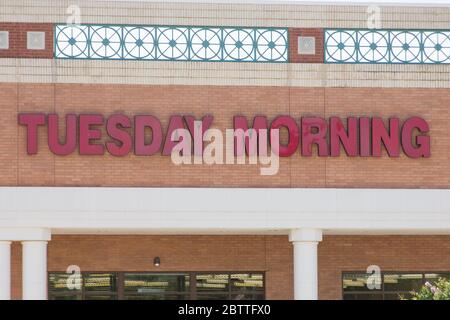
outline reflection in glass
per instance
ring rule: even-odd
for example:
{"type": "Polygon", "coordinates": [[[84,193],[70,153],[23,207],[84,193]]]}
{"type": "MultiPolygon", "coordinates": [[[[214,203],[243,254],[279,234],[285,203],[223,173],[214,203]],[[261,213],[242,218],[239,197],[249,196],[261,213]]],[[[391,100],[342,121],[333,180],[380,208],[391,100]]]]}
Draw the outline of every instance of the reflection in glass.
{"type": "Polygon", "coordinates": [[[231,290],[234,291],[258,291],[263,290],[264,285],[263,282],[263,274],[230,274],[231,290]]]}
{"type": "Polygon", "coordinates": [[[49,294],[48,300],[82,300],[82,298],[81,294],[70,294],[70,293],[66,295],[64,294],[49,294]]]}
{"type": "Polygon", "coordinates": [[[450,273],[429,273],[425,274],[425,281],[435,282],[439,280],[440,278],[447,279],[447,280],[450,279],[450,273]]]}
{"type": "Polygon", "coordinates": [[[344,294],[343,300],[383,300],[383,296],[382,294],[372,293],[353,293],[351,294],[344,294]]]}
{"type": "Polygon", "coordinates": [[[263,300],[263,294],[247,294],[241,293],[239,294],[232,294],[231,296],[231,300],[263,300]]]}
{"type": "Polygon", "coordinates": [[[384,291],[407,291],[418,290],[422,286],[423,282],[422,274],[384,274],[384,291]]]}
{"type": "Polygon", "coordinates": [[[48,284],[51,291],[56,292],[63,292],[67,291],[72,292],[81,292],[82,283],[82,279],[81,274],[79,276],[71,274],[61,273],[53,273],[49,275],[49,280],[48,284]]]}
{"type": "Polygon", "coordinates": [[[378,299],[391,300],[410,299],[413,292],[418,292],[427,281],[434,282],[441,278],[450,279],[450,273],[442,272],[444,273],[413,273],[393,273],[389,272],[382,274],[382,283],[381,290],[369,290],[366,283],[371,275],[363,272],[359,273],[349,273],[343,273],[342,283],[343,291],[343,298],[346,300],[359,300],[378,299]]]}
{"type": "Polygon", "coordinates": [[[82,273],[78,279],[73,280],[69,274],[61,273],[49,273],[49,290],[48,295],[50,300],[113,300],[117,299],[134,300],[189,300],[193,299],[204,300],[259,300],[264,299],[264,273],[242,273],[238,272],[228,273],[198,273],[194,272],[176,273],[146,273],[142,272],[116,273],[99,272],[95,273],[82,273]],[[66,284],[71,281],[78,284],[78,289],[70,290],[66,284]]]}
{"type": "MultiPolygon", "coordinates": [[[[373,275],[366,273],[347,273],[343,275],[343,288],[345,292],[356,291],[360,292],[363,291],[373,292],[374,291],[376,287],[380,288],[380,289],[377,290],[381,290],[381,284],[380,282],[378,287],[377,285],[374,289],[370,289],[368,285],[367,284],[368,278],[373,275]]],[[[377,279],[378,278],[374,278],[375,281],[381,281],[381,278],[377,279]]]]}
{"type": "Polygon", "coordinates": [[[185,274],[156,274],[134,273],[125,273],[125,291],[132,291],[141,292],[146,291],[142,289],[146,289],[150,292],[177,291],[181,291],[184,292],[189,290],[189,275],[185,274]]]}
{"type": "Polygon", "coordinates": [[[197,284],[196,285],[198,292],[207,291],[223,291],[227,292],[229,289],[229,274],[197,274],[196,277],[197,284]]]}
{"type": "Polygon", "coordinates": [[[117,289],[117,279],[116,274],[108,273],[94,273],[90,274],[84,274],[84,290],[88,292],[92,291],[93,292],[115,292],[117,289]]]}
{"type": "Polygon", "coordinates": [[[229,294],[225,293],[221,293],[213,292],[211,293],[201,293],[197,295],[197,299],[200,300],[229,300],[229,294]]]}

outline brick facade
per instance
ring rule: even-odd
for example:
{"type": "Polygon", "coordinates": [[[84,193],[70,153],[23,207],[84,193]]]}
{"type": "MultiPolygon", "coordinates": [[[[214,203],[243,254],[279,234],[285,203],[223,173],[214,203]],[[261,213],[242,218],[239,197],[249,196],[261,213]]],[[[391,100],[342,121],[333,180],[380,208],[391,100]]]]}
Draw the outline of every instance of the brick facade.
{"type": "Polygon", "coordinates": [[[289,28],[289,61],[292,63],[324,63],[324,53],[323,42],[324,30],[319,28],[289,28]],[[315,37],[315,54],[298,54],[298,43],[299,37],[315,37]]]}
{"type": "MultiPolygon", "coordinates": [[[[288,27],[289,33],[289,64],[221,63],[158,61],[53,60],[53,24],[67,21],[68,1],[0,1],[3,10],[0,31],[9,31],[9,49],[0,49],[0,186],[66,187],[71,186],[151,187],[360,188],[450,188],[450,138],[448,134],[450,86],[448,65],[374,65],[324,64],[323,28],[367,28],[367,7],[231,4],[115,3],[106,7],[104,2],[79,1],[83,23],[100,24],[131,24],[288,27]],[[245,115],[251,121],[255,115],[266,115],[269,121],[280,114],[293,116],[299,123],[301,116],[338,117],[360,116],[399,117],[402,121],[414,115],[424,118],[430,126],[431,158],[411,159],[402,154],[399,158],[379,157],[302,157],[299,152],[288,158],[282,158],[278,175],[261,177],[258,165],[175,166],[167,156],[82,156],[77,153],[67,156],[54,156],[47,147],[46,127],[39,128],[39,154],[31,156],[26,153],[25,127],[18,125],[17,116],[21,112],[92,113],[102,113],[105,117],[114,113],[155,115],[166,129],[170,115],[214,115],[213,128],[232,129],[234,115],[245,115]],[[45,31],[45,50],[27,50],[27,31],[45,31]],[[298,36],[315,36],[315,55],[298,55],[298,36]]],[[[48,245],[48,271],[65,271],[68,265],[77,264],[84,271],[263,271],[266,275],[266,299],[293,299],[293,250],[287,236],[249,235],[54,235],[48,245]],[[152,262],[153,256],[160,256],[163,264],[157,269],[152,262]]],[[[319,246],[319,299],[342,299],[341,276],[343,271],[363,271],[370,265],[379,265],[383,271],[450,271],[450,236],[337,236],[325,235],[319,246]]],[[[449,29],[450,14],[438,8],[388,6],[382,9],[382,28],[419,29],[449,29]]],[[[12,246],[12,297],[19,300],[22,296],[21,261],[22,245],[15,241],[12,246]]]]}
{"type": "MultiPolygon", "coordinates": [[[[241,87],[155,86],[50,84],[0,84],[0,114],[2,120],[0,150],[0,184],[4,186],[131,186],[172,187],[176,186],[213,187],[323,187],[446,188],[450,187],[450,139],[446,133],[449,119],[445,101],[450,99],[449,90],[429,89],[392,89],[241,87]],[[279,114],[289,114],[298,119],[301,115],[314,115],[326,117],[359,115],[388,117],[397,116],[403,119],[415,115],[425,118],[430,123],[432,143],[432,156],[426,159],[394,158],[350,158],[343,156],[336,158],[302,157],[298,154],[290,158],[281,159],[280,171],[277,176],[261,177],[258,169],[247,166],[192,166],[178,167],[172,164],[169,157],[159,156],[143,157],[81,156],[77,154],[61,157],[52,155],[48,150],[44,128],[40,129],[39,154],[32,156],[26,155],[25,128],[17,125],[17,112],[57,112],[61,114],[97,112],[106,115],[118,112],[130,115],[148,113],[159,117],[165,127],[171,114],[214,115],[213,127],[224,129],[231,127],[233,114],[243,114],[250,118],[258,114],[265,114],[271,119],[279,114]]],[[[266,297],[270,299],[292,299],[292,247],[286,236],[95,236],[91,235],[61,236],[55,235],[49,243],[48,271],[63,271],[71,264],[78,264],[85,271],[215,271],[250,270],[267,272],[266,297]],[[151,263],[152,256],[160,255],[164,264],[157,270],[151,263]]],[[[323,299],[341,299],[341,271],[365,270],[369,264],[378,264],[384,269],[395,271],[434,270],[449,270],[448,254],[441,252],[450,252],[450,238],[421,236],[326,236],[319,246],[319,297],[323,299]]],[[[12,255],[13,265],[13,298],[21,297],[21,245],[14,242],[12,255]]]]}
{"type": "Polygon", "coordinates": [[[0,49],[0,58],[7,58],[11,57],[18,58],[44,58],[51,59],[53,56],[53,24],[47,23],[8,23],[0,22],[0,31],[9,31],[9,49],[0,49]],[[27,32],[34,31],[45,32],[45,49],[41,50],[31,50],[27,49],[27,32]]]}
{"type": "MultiPolygon", "coordinates": [[[[48,271],[66,271],[68,266],[74,264],[80,266],[82,271],[138,271],[153,272],[176,271],[263,271],[266,275],[266,299],[293,299],[292,276],[292,245],[285,236],[166,236],[128,235],[106,236],[84,235],[54,235],[48,246],[48,271]],[[154,256],[160,256],[162,263],[160,267],[155,267],[152,262],[154,256]]],[[[341,274],[345,271],[365,271],[368,265],[379,265],[382,271],[402,271],[406,272],[435,271],[450,271],[450,236],[325,236],[319,247],[319,299],[342,299],[341,274]]],[[[18,300],[21,296],[21,243],[14,243],[12,251],[12,297],[18,300]]]]}
{"type": "Polygon", "coordinates": [[[0,84],[0,91],[2,96],[0,112],[3,123],[0,132],[3,138],[0,145],[0,159],[4,165],[0,169],[0,184],[4,186],[104,186],[167,187],[185,186],[200,187],[279,187],[440,188],[448,188],[450,184],[450,174],[448,158],[450,153],[450,139],[447,134],[449,115],[446,102],[450,97],[447,89],[385,89],[269,87],[165,86],[38,84],[0,84]],[[231,128],[233,116],[239,114],[245,115],[250,119],[259,114],[266,114],[270,120],[280,114],[288,114],[299,120],[301,116],[378,116],[386,119],[394,115],[403,120],[411,116],[421,116],[430,124],[431,158],[412,159],[402,155],[398,158],[388,158],[385,153],[381,158],[317,157],[301,157],[299,152],[288,158],[281,158],[279,174],[272,176],[260,176],[259,166],[229,165],[197,166],[191,165],[175,166],[169,157],[156,155],[148,157],[129,155],[125,157],[101,156],[80,156],[77,152],[68,156],[55,156],[47,149],[46,127],[39,128],[39,152],[32,156],[26,154],[26,128],[17,124],[17,113],[22,112],[54,112],[62,115],[70,112],[79,113],[101,113],[106,116],[113,113],[124,113],[130,115],[146,113],[158,116],[165,129],[170,116],[176,114],[191,114],[199,117],[208,113],[214,116],[213,127],[222,129],[231,128]]]}

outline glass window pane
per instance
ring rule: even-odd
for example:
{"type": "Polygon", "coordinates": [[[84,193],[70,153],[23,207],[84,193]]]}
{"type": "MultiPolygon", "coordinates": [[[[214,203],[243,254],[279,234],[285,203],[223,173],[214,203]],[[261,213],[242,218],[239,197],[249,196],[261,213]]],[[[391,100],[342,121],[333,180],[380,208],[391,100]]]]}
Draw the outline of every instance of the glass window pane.
{"type": "Polygon", "coordinates": [[[151,294],[141,295],[135,294],[137,295],[130,294],[126,294],[124,298],[126,300],[189,300],[190,298],[191,297],[187,294],[171,293],[165,293],[161,294],[151,294]]]}
{"type": "Polygon", "coordinates": [[[74,293],[81,292],[81,287],[82,279],[81,275],[79,276],[63,273],[49,273],[49,291],[54,292],[64,292],[66,291],[74,293]]]}
{"type": "Polygon", "coordinates": [[[115,274],[109,273],[93,273],[91,274],[86,274],[83,276],[84,280],[84,288],[86,292],[93,292],[91,291],[100,292],[104,291],[107,292],[117,292],[117,278],[115,274]]]}
{"type": "Polygon", "coordinates": [[[384,274],[384,291],[406,291],[419,290],[423,283],[422,274],[384,274]]]}
{"type": "Polygon", "coordinates": [[[425,281],[433,282],[433,283],[437,281],[441,278],[448,279],[450,279],[450,274],[448,273],[428,273],[426,274],[425,275],[425,281]]]}
{"type": "Polygon", "coordinates": [[[344,292],[363,291],[373,292],[374,291],[381,291],[381,277],[376,277],[371,274],[365,273],[345,273],[343,276],[343,288],[344,292]],[[370,276],[372,276],[370,284],[373,285],[379,284],[378,288],[371,286],[371,288],[368,287],[367,282],[370,276]]]}
{"type": "Polygon", "coordinates": [[[379,293],[350,293],[348,294],[344,294],[343,299],[346,300],[383,300],[383,295],[379,293]]]}
{"type": "Polygon", "coordinates": [[[197,300],[229,300],[230,297],[228,293],[223,293],[214,292],[210,293],[201,293],[197,294],[197,300]]]}
{"type": "Polygon", "coordinates": [[[265,295],[256,293],[254,294],[232,294],[231,296],[231,300],[263,300],[265,295]]]}
{"type": "Polygon", "coordinates": [[[384,295],[384,299],[387,300],[393,300],[410,299],[412,296],[412,294],[408,292],[401,292],[397,293],[387,293],[384,295]]]}
{"type": "Polygon", "coordinates": [[[90,295],[85,295],[84,299],[87,300],[117,300],[117,296],[116,295],[106,294],[105,295],[99,294],[88,294],[90,295]]]}
{"type": "Polygon", "coordinates": [[[125,295],[141,295],[158,294],[166,292],[177,292],[175,293],[189,292],[190,285],[189,280],[189,274],[157,274],[135,273],[126,273],[124,277],[125,285],[124,283],[125,295]]]}
{"type": "Polygon", "coordinates": [[[223,291],[227,292],[229,289],[229,274],[197,274],[196,277],[197,285],[196,283],[197,292],[212,291],[223,291]]]}
{"type": "Polygon", "coordinates": [[[51,300],[82,300],[81,292],[80,294],[70,295],[60,295],[62,294],[57,295],[55,294],[49,293],[49,295],[48,299],[51,300]]]}
{"type": "Polygon", "coordinates": [[[92,294],[87,294],[89,295],[85,295],[85,300],[117,300],[117,295],[110,295],[92,294]]]}
{"type": "Polygon", "coordinates": [[[250,274],[231,274],[230,277],[231,289],[233,292],[238,291],[262,291],[264,287],[263,274],[250,274]]]}

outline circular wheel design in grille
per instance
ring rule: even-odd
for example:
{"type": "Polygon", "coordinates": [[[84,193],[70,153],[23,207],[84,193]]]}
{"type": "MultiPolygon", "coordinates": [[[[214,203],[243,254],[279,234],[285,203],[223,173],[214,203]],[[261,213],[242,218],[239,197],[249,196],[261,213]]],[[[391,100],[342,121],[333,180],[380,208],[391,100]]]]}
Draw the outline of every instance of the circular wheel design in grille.
{"type": "Polygon", "coordinates": [[[449,55],[450,51],[450,39],[449,34],[445,34],[442,32],[433,32],[428,34],[423,41],[423,50],[425,58],[425,62],[438,63],[442,63],[447,61],[450,57],[449,55]]]}
{"type": "Polygon", "coordinates": [[[368,31],[359,34],[359,43],[358,47],[359,53],[359,59],[365,62],[370,62],[374,63],[379,62],[387,62],[389,59],[389,44],[387,34],[375,31],[368,31]]]}
{"type": "Polygon", "coordinates": [[[257,50],[258,54],[263,60],[268,61],[277,61],[282,60],[286,53],[287,49],[287,41],[285,33],[281,32],[278,30],[269,30],[261,32],[257,39],[257,50]]]}
{"type": "Polygon", "coordinates": [[[253,58],[254,48],[254,43],[252,33],[252,31],[243,29],[235,29],[227,32],[224,38],[224,51],[225,59],[237,61],[250,60],[253,58]]]}
{"type": "Polygon", "coordinates": [[[326,43],[326,51],[330,59],[331,59],[335,62],[352,62],[355,60],[356,46],[357,48],[355,39],[352,34],[346,31],[333,31],[328,37],[326,43]]]}
{"type": "Polygon", "coordinates": [[[57,31],[56,40],[56,46],[60,54],[68,58],[87,57],[87,45],[88,41],[87,28],[84,28],[76,26],[67,26],[63,27],[57,31]]]}
{"type": "Polygon", "coordinates": [[[220,30],[217,30],[205,28],[202,28],[197,30],[193,30],[193,33],[191,37],[191,47],[193,59],[208,60],[214,60],[221,59],[221,47],[220,30]]]}
{"type": "Polygon", "coordinates": [[[188,49],[188,39],[187,35],[185,31],[179,28],[168,28],[166,29],[159,29],[158,44],[159,55],[165,59],[175,60],[176,59],[187,59],[188,49]]]}
{"type": "Polygon", "coordinates": [[[92,28],[91,43],[91,48],[94,54],[101,58],[105,58],[104,59],[120,57],[121,41],[121,37],[117,29],[111,27],[103,26],[102,27],[92,28]]]}
{"type": "Polygon", "coordinates": [[[410,63],[419,62],[420,60],[421,47],[420,40],[417,33],[414,33],[406,31],[402,31],[397,33],[392,36],[391,45],[391,49],[392,55],[394,59],[390,59],[394,62],[406,63],[410,63]]]}
{"type": "Polygon", "coordinates": [[[153,33],[154,29],[150,28],[134,27],[136,28],[129,29],[124,36],[124,46],[125,54],[130,56],[132,58],[137,59],[154,58],[154,53],[155,43],[153,33]]]}

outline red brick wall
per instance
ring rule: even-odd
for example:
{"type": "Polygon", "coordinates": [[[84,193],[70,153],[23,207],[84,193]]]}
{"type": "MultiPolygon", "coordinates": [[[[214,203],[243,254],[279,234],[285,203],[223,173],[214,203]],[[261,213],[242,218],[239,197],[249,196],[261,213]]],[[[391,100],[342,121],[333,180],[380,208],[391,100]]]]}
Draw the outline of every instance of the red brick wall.
{"type": "Polygon", "coordinates": [[[7,58],[15,57],[20,58],[53,58],[53,24],[47,23],[6,23],[2,22],[0,25],[0,31],[9,31],[9,49],[0,49],[0,57],[7,58]],[[41,31],[45,32],[45,50],[27,50],[27,31],[41,31]]]}
{"type": "Polygon", "coordinates": [[[450,236],[325,236],[323,241],[319,246],[319,299],[341,299],[342,295],[341,284],[341,275],[343,271],[365,271],[369,265],[379,265],[382,272],[393,271],[401,271],[405,272],[416,271],[450,271],[450,236]]]}
{"type": "MultiPolygon", "coordinates": [[[[60,235],[53,237],[48,246],[48,271],[65,271],[70,264],[79,265],[82,271],[146,271],[151,272],[172,271],[266,271],[266,299],[292,299],[293,295],[292,246],[287,236],[153,236],[131,235],[122,236],[60,235]],[[152,260],[156,256],[160,256],[162,262],[159,268],[153,266],[152,260]]],[[[450,271],[450,236],[324,236],[324,240],[319,245],[319,299],[342,299],[341,277],[342,271],[365,271],[368,266],[374,264],[380,266],[382,271],[450,271]]],[[[13,268],[13,298],[21,299],[21,244],[14,243],[12,252],[13,268]]]]}
{"type": "Polygon", "coordinates": [[[324,63],[324,49],[323,44],[324,40],[323,29],[319,28],[289,28],[289,62],[294,63],[324,63]],[[315,37],[315,54],[312,55],[298,54],[298,36],[307,37],[315,37]]]}
{"type": "Polygon", "coordinates": [[[447,102],[450,98],[450,89],[321,88],[279,87],[169,86],[67,84],[0,84],[0,118],[2,122],[0,129],[0,162],[0,186],[80,186],[225,187],[315,187],[450,188],[450,137],[447,132],[450,115],[447,102]],[[299,120],[301,116],[379,116],[385,119],[395,115],[403,120],[411,116],[420,116],[428,121],[431,131],[431,158],[412,159],[402,154],[399,158],[388,158],[385,153],[381,158],[318,157],[301,157],[299,152],[288,158],[281,158],[279,173],[275,176],[260,176],[259,166],[251,165],[175,166],[169,157],[156,155],[148,157],[129,155],[125,157],[101,156],[80,156],[77,152],[68,156],[55,156],[48,150],[45,127],[39,129],[39,151],[37,155],[26,155],[25,127],[17,125],[17,113],[22,112],[54,112],[62,115],[70,112],[81,113],[101,113],[107,116],[118,111],[130,115],[146,113],[156,115],[166,129],[169,117],[174,114],[191,114],[199,117],[208,113],[214,115],[213,127],[223,129],[232,128],[234,115],[245,115],[250,119],[257,114],[266,114],[270,120],[280,114],[288,114],[299,120]]]}
{"type": "MultiPolygon", "coordinates": [[[[15,84],[0,84],[0,137],[0,186],[144,186],[167,187],[181,186],[210,187],[323,187],[450,188],[450,139],[448,132],[450,91],[446,89],[397,89],[313,88],[189,86],[167,86],[48,84],[15,84]],[[397,116],[404,119],[417,114],[429,122],[431,129],[432,156],[426,159],[394,158],[350,158],[343,156],[336,158],[305,158],[298,155],[282,159],[279,175],[268,177],[260,176],[258,166],[174,166],[168,157],[157,156],[145,157],[80,156],[76,154],[64,157],[54,156],[48,151],[44,128],[40,129],[39,152],[36,156],[27,156],[25,144],[25,128],[17,125],[17,112],[52,112],[69,113],[99,112],[106,115],[118,112],[129,114],[149,113],[159,117],[166,128],[168,117],[173,114],[214,115],[213,128],[231,128],[233,115],[242,114],[251,117],[258,114],[265,114],[271,119],[279,114],[289,114],[298,119],[303,115],[332,116],[397,116]]],[[[163,264],[159,270],[258,270],[267,272],[267,299],[292,298],[292,248],[286,237],[242,236],[91,236],[75,236],[54,236],[49,245],[49,271],[63,271],[70,264],[79,264],[83,270],[101,271],[142,270],[154,271],[151,260],[156,255],[162,256],[163,264]]],[[[337,299],[341,297],[340,279],[342,271],[364,270],[369,264],[379,264],[384,270],[399,271],[450,270],[450,237],[381,237],[327,236],[319,246],[319,264],[320,298],[337,299]]],[[[16,242],[13,246],[13,297],[21,297],[20,244],[16,242]]]]}

